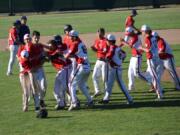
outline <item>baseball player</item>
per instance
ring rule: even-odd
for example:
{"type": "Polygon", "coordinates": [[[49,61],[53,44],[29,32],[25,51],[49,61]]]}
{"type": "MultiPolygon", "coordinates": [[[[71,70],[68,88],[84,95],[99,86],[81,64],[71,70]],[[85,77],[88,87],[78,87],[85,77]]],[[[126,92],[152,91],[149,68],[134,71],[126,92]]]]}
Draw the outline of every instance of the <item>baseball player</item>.
{"type": "Polygon", "coordinates": [[[30,97],[31,85],[29,75],[29,73],[31,69],[32,68],[30,63],[28,59],[29,59],[29,54],[28,49],[31,44],[32,44],[31,41],[30,35],[25,35],[27,36],[24,36],[25,45],[20,45],[20,46],[18,50],[17,57],[19,62],[20,68],[20,72],[19,77],[21,85],[23,92],[22,96],[23,106],[23,110],[24,112],[28,111],[28,100],[30,97]]]}
{"type": "Polygon", "coordinates": [[[66,59],[64,58],[62,53],[61,50],[59,50],[57,42],[55,40],[51,40],[48,42],[49,46],[48,57],[49,57],[52,64],[58,72],[56,75],[54,87],[54,96],[57,102],[57,105],[55,107],[56,110],[59,110],[64,108],[65,106],[65,92],[66,92],[68,88],[68,84],[70,75],[69,71],[71,70],[71,61],[70,59],[66,59]]]}
{"type": "MultiPolygon", "coordinates": [[[[139,14],[137,13],[136,9],[132,9],[131,11],[131,15],[130,15],[126,18],[125,25],[125,30],[127,27],[131,27],[135,30],[133,31],[136,31],[136,33],[140,33],[140,30],[136,28],[134,24],[135,24],[135,20],[133,18],[137,15],[139,14]]],[[[129,38],[128,33],[125,32],[125,39],[124,37],[125,42],[127,42],[129,38]]]]}
{"type": "Polygon", "coordinates": [[[128,80],[129,78],[128,90],[132,91],[135,87],[134,86],[134,78],[137,77],[144,81],[149,82],[147,83],[151,84],[151,79],[150,79],[144,75],[141,71],[142,57],[142,51],[138,49],[140,48],[139,47],[143,46],[142,45],[140,37],[135,33],[133,28],[131,27],[127,27],[126,30],[127,35],[128,33],[129,38],[128,42],[125,42],[122,38],[121,42],[121,46],[126,45],[130,47],[131,49],[132,58],[131,56],[128,72],[128,80]]]}
{"type": "MultiPolygon", "coordinates": [[[[62,37],[59,35],[58,35],[54,36],[54,38],[55,42],[56,40],[56,44],[60,53],[64,55],[67,54],[68,50],[68,48],[66,44],[62,42],[62,37]]],[[[70,93],[68,87],[68,83],[70,82],[67,82],[66,86],[67,84],[67,91],[66,89],[67,95],[67,97],[66,106],[70,106],[71,100],[70,93]]],[[[70,77],[72,70],[72,64],[68,65],[70,66],[66,66],[66,70],[69,70],[67,71],[68,73],[68,79],[70,77]]]]}
{"type": "MultiPolygon", "coordinates": [[[[64,26],[64,30],[65,36],[63,40],[63,43],[66,44],[68,49],[72,48],[71,47],[72,42],[70,34],[70,31],[73,30],[72,26],[69,24],[68,24],[64,26]]],[[[74,73],[77,67],[77,64],[75,59],[73,55],[72,54],[70,58],[72,62],[72,72],[74,73]]]]}
{"type": "MultiPolygon", "coordinates": [[[[43,48],[43,46],[40,42],[39,44],[40,37],[40,33],[37,31],[33,31],[32,38],[32,46],[29,51],[30,59],[30,60],[32,67],[30,77],[32,88],[35,91],[41,95],[39,95],[40,99],[40,105],[41,107],[45,107],[44,99],[46,91],[47,86],[45,74],[43,68],[44,58],[45,54],[43,48]]],[[[36,110],[39,110],[38,106],[37,108],[36,106],[36,110]]]]}
{"type": "Polygon", "coordinates": [[[22,16],[21,19],[21,25],[19,31],[19,39],[21,43],[24,43],[24,39],[23,39],[25,34],[30,34],[30,30],[28,26],[27,25],[27,17],[26,16],[22,16]]]}
{"type": "Polygon", "coordinates": [[[12,75],[12,70],[16,57],[16,56],[20,42],[19,41],[19,37],[18,33],[19,35],[19,30],[21,23],[19,20],[16,20],[13,24],[12,28],[10,28],[9,33],[8,42],[9,46],[10,56],[9,60],[8,67],[6,75],[8,76],[12,75]]]}
{"type": "Polygon", "coordinates": [[[115,46],[116,40],[116,39],[114,35],[110,34],[107,37],[107,41],[109,48],[108,52],[106,56],[106,57],[108,61],[109,66],[108,79],[108,83],[107,87],[105,91],[105,95],[102,101],[99,102],[105,104],[109,103],[110,97],[112,93],[112,90],[113,84],[115,80],[116,79],[119,86],[126,97],[128,101],[129,104],[132,104],[133,102],[133,100],[131,96],[130,96],[122,79],[122,58],[124,57],[120,47],[116,45],[115,46]]]}
{"type": "Polygon", "coordinates": [[[92,76],[95,92],[93,96],[94,97],[96,97],[100,95],[101,94],[100,91],[99,83],[99,79],[101,76],[103,81],[104,87],[104,91],[107,87],[107,68],[108,64],[106,62],[106,56],[108,49],[107,41],[105,37],[103,36],[105,36],[105,32],[104,28],[99,28],[98,31],[98,37],[95,41],[94,45],[90,47],[92,48],[92,50],[96,52],[97,56],[97,60],[95,65],[94,68],[92,76]]]}
{"type": "Polygon", "coordinates": [[[63,43],[67,45],[68,48],[70,48],[71,40],[71,38],[69,34],[70,31],[73,30],[72,26],[69,24],[68,24],[64,26],[64,31],[65,35],[63,41],[63,43]]]}
{"type": "Polygon", "coordinates": [[[91,106],[93,105],[93,101],[89,93],[88,89],[86,85],[86,82],[89,76],[90,72],[90,64],[88,59],[87,50],[87,49],[83,42],[80,40],[78,32],[74,30],[72,30],[71,32],[70,30],[71,41],[72,39],[72,44],[69,50],[69,51],[65,56],[65,58],[69,58],[71,56],[69,55],[74,55],[76,59],[77,65],[77,67],[74,73],[72,71],[72,77],[69,86],[70,91],[71,95],[72,101],[71,105],[68,110],[70,111],[79,107],[76,95],[76,88],[78,85],[81,91],[82,91],[85,96],[87,100],[87,106],[91,106]]]}
{"type": "Polygon", "coordinates": [[[167,69],[171,76],[172,76],[175,86],[176,90],[180,90],[180,81],[178,75],[176,71],[174,57],[172,51],[172,49],[171,49],[169,44],[161,37],[159,36],[157,32],[153,32],[152,34],[155,39],[157,43],[158,51],[159,56],[162,64],[159,65],[161,65],[159,71],[158,69],[158,74],[160,81],[161,79],[161,77],[164,71],[164,69],[167,69]]]}
{"type": "Polygon", "coordinates": [[[141,28],[141,30],[142,34],[145,39],[144,42],[145,40],[145,44],[144,46],[146,47],[140,47],[138,48],[145,52],[146,52],[146,56],[147,60],[148,71],[152,78],[152,83],[156,92],[157,96],[157,100],[162,99],[163,95],[161,86],[160,85],[156,71],[156,59],[155,55],[152,54],[156,53],[153,51],[155,50],[152,42],[152,35],[150,27],[146,25],[143,25],[141,28]]]}

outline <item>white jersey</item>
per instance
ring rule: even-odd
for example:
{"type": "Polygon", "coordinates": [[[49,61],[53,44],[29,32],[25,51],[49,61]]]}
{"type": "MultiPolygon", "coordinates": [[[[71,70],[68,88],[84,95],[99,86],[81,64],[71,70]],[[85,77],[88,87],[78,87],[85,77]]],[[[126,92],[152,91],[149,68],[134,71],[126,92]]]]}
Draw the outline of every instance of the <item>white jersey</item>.
{"type": "Polygon", "coordinates": [[[107,55],[107,57],[110,61],[110,65],[113,66],[121,66],[122,62],[122,60],[125,54],[121,51],[121,48],[115,45],[111,45],[109,51],[107,55]]]}
{"type": "Polygon", "coordinates": [[[79,43],[78,48],[78,50],[75,54],[77,57],[84,60],[84,62],[88,62],[88,58],[87,49],[84,43],[80,42],[82,43],[79,43]]]}

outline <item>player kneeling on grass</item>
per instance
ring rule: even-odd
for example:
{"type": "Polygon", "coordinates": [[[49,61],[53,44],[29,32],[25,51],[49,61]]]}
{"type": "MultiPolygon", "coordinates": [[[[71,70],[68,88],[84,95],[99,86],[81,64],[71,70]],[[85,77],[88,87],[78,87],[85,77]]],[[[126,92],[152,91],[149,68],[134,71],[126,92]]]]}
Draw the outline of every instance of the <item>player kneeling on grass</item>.
{"type": "Polygon", "coordinates": [[[131,96],[130,96],[128,91],[122,79],[122,60],[124,56],[123,56],[124,54],[121,49],[120,46],[115,45],[116,41],[116,39],[114,35],[110,34],[107,37],[107,43],[109,47],[108,53],[107,53],[106,57],[109,65],[108,78],[108,82],[107,89],[105,91],[105,95],[103,99],[100,103],[105,103],[105,104],[109,102],[111,94],[112,94],[112,90],[115,79],[116,79],[119,86],[126,97],[128,101],[128,104],[132,104],[133,102],[133,100],[131,96]]]}
{"type": "Polygon", "coordinates": [[[73,29],[70,33],[71,38],[72,40],[72,44],[70,48],[68,53],[65,56],[65,58],[69,58],[71,54],[72,55],[75,56],[77,64],[78,64],[76,69],[74,73],[72,71],[72,75],[73,74],[69,84],[70,93],[71,95],[72,101],[71,105],[68,110],[70,111],[79,107],[78,104],[78,102],[76,94],[76,88],[78,85],[80,89],[83,93],[87,99],[87,106],[91,106],[93,105],[93,101],[90,95],[87,87],[86,84],[88,78],[90,73],[90,64],[88,59],[87,50],[87,49],[83,42],[80,40],[78,32],[74,30],[73,29]]]}
{"type": "Polygon", "coordinates": [[[70,73],[72,69],[70,68],[72,68],[71,64],[71,60],[69,59],[65,59],[62,52],[59,50],[57,42],[54,40],[50,40],[48,43],[49,46],[46,46],[46,47],[48,50],[48,56],[52,64],[57,71],[58,71],[56,75],[54,86],[54,96],[57,102],[57,105],[55,107],[56,110],[59,110],[64,108],[65,106],[65,94],[68,89],[68,85],[70,73]]]}
{"type": "Polygon", "coordinates": [[[24,37],[24,39],[25,45],[20,45],[19,49],[18,50],[17,56],[19,63],[20,68],[20,72],[19,76],[21,85],[23,92],[22,96],[23,102],[23,110],[24,112],[28,111],[28,100],[30,97],[31,84],[30,82],[29,73],[32,67],[29,61],[29,54],[28,50],[29,50],[28,48],[32,45],[31,40],[31,38],[29,34],[26,34],[24,37]]]}
{"type": "Polygon", "coordinates": [[[173,79],[175,86],[176,90],[180,90],[180,81],[178,75],[176,71],[174,57],[172,51],[172,49],[171,49],[169,44],[162,38],[159,36],[157,32],[153,32],[152,35],[155,39],[157,44],[158,52],[161,63],[160,67],[158,71],[158,77],[160,81],[161,79],[161,77],[165,69],[169,72],[173,79]]]}

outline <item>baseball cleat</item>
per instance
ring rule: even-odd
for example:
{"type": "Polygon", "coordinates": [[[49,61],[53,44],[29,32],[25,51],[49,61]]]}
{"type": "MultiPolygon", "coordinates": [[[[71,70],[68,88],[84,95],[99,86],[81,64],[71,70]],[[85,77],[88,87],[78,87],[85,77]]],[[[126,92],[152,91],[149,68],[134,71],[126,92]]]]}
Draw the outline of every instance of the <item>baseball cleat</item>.
{"type": "Polygon", "coordinates": [[[55,107],[56,110],[61,110],[65,108],[64,106],[61,106],[57,104],[55,107]]]}
{"type": "Polygon", "coordinates": [[[35,112],[39,112],[40,108],[41,107],[35,107],[35,112]]]}
{"type": "Polygon", "coordinates": [[[79,107],[77,104],[71,104],[69,108],[68,107],[68,111],[76,110],[80,108],[79,107]]]}
{"type": "Polygon", "coordinates": [[[95,98],[101,95],[103,93],[99,92],[97,92],[91,97],[94,98],[95,98]]]}
{"type": "Polygon", "coordinates": [[[108,104],[109,102],[109,100],[102,100],[98,102],[101,104],[108,104]]]}
{"type": "Polygon", "coordinates": [[[46,105],[44,101],[45,100],[40,100],[40,105],[42,108],[46,107],[46,105]]]}
{"type": "Polygon", "coordinates": [[[87,107],[93,107],[94,106],[94,102],[92,101],[88,102],[85,104],[87,107]]]}
{"type": "Polygon", "coordinates": [[[133,105],[134,104],[133,100],[129,101],[126,103],[129,105],[133,105]]]}
{"type": "Polygon", "coordinates": [[[26,106],[24,107],[23,108],[23,112],[27,112],[28,111],[28,107],[26,106]]]}

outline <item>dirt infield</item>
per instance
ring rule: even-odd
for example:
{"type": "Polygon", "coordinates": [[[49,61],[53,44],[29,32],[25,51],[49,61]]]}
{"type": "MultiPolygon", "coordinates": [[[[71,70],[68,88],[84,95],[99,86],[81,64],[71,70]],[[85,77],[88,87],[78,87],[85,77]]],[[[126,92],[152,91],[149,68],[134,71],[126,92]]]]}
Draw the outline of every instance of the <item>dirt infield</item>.
{"type": "MultiPolygon", "coordinates": [[[[156,30],[160,35],[166,39],[168,43],[173,44],[178,44],[180,43],[180,39],[178,35],[180,35],[180,29],[170,29],[166,30],[156,30]]],[[[96,33],[89,33],[87,34],[81,34],[80,36],[88,47],[92,45],[94,41],[94,40],[96,37],[96,33]]],[[[7,50],[7,39],[0,39],[0,51],[3,51],[7,50]]],[[[51,36],[42,36],[41,38],[41,42],[44,43],[46,43],[50,38],[51,40],[51,36]]],[[[114,34],[118,37],[123,37],[124,35],[124,33],[122,32],[112,32],[112,34],[114,34]]]]}

